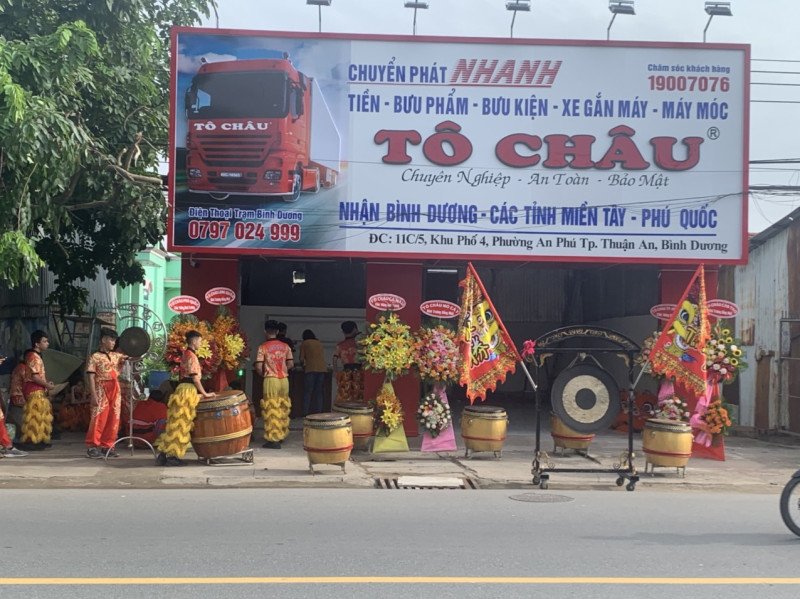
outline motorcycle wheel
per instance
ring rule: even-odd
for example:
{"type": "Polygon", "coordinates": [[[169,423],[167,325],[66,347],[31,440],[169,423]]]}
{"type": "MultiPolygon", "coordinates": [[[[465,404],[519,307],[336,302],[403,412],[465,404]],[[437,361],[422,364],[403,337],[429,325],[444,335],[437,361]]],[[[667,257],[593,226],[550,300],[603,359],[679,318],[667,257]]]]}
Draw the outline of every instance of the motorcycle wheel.
{"type": "Polygon", "coordinates": [[[780,512],[783,520],[787,527],[796,535],[800,536],[800,477],[795,477],[789,481],[783,490],[780,499],[780,512]]]}

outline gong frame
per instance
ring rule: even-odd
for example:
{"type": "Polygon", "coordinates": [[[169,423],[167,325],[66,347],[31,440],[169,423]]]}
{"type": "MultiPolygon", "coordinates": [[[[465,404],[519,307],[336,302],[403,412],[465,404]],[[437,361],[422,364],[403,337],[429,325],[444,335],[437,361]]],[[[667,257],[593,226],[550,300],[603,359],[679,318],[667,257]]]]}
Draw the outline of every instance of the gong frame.
{"type": "Polygon", "coordinates": [[[617,475],[616,484],[621,487],[627,479],[627,491],[633,491],[639,478],[634,461],[633,444],[634,360],[641,350],[640,346],[628,337],[614,330],[602,327],[577,325],[555,329],[539,337],[535,342],[536,352],[531,363],[534,370],[533,374],[537,384],[535,391],[535,453],[531,470],[533,484],[543,489],[547,489],[550,472],[597,473],[609,473],[617,475]],[[628,376],[628,440],[627,449],[620,456],[612,469],[584,468],[557,468],[546,452],[541,449],[542,396],[544,392],[542,382],[549,360],[562,356],[574,356],[573,363],[585,356],[593,358],[597,355],[612,355],[623,361],[627,368],[628,376]]]}

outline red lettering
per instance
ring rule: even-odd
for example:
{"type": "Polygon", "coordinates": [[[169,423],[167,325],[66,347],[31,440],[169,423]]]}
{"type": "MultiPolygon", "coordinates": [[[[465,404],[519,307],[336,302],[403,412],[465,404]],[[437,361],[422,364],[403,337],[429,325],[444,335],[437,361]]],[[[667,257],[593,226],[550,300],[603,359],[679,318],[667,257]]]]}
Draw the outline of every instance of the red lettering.
{"type": "Polygon", "coordinates": [[[601,160],[596,163],[596,168],[601,169],[609,169],[613,168],[615,163],[619,163],[623,169],[630,170],[642,170],[647,168],[651,165],[642,156],[636,144],[631,138],[635,133],[634,129],[621,125],[610,130],[609,135],[613,137],[611,146],[601,160]]]}
{"type": "Polygon", "coordinates": [[[682,142],[688,149],[687,158],[682,161],[678,161],[674,158],[673,149],[677,139],[672,137],[657,137],[650,140],[654,148],[654,162],[662,169],[675,171],[691,169],[698,164],[700,157],[699,147],[705,141],[700,137],[688,137],[683,139],[682,142]]]}
{"type": "Polygon", "coordinates": [[[387,152],[382,158],[382,162],[389,164],[407,164],[411,162],[411,158],[406,151],[408,142],[417,146],[421,141],[421,135],[415,130],[396,131],[388,130],[379,130],[374,137],[374,142],[378,145],[388,142],[387,152]]]}
{"type": "Polygon", "coordinates": [[[517,145],[523,146],[534,152],[542,148],[542,141],[540,137],[533,135],[519,133],[506,136],[498,142],[495,149],[495,153],[498,159],[507,166],[520,168],[537,165],[540,160],[540,156],[535,153],[528,155],[521,155],[517,150],[517,145]]]}
{"type": "Polygon", "coordinates": [[[577,169],[586,169],[594,166],[591,156],[591,149],[596,137],[589,135],[579,135],[571,136],[554,134],[546,136],[544,140],[548,147],[548,158],[541,164],[548,168],[564,168],[569,167],[577,169]],[[568,162],[566,156],[572,156],[572,161],[568,162]]]}
{"type": "Polygon", "coordinates": [[[506,60],[503,64],[498,72],[494,76],[492,80],[492,84],[496,84],[504,80],[507,85],[511,85],[512,84],[515,68],[515,60],[506,60]]]}
{"type": "Polygon", "coordinates": [[[519,85],[525,79],[524,85],[530,85],[533,83],[533,79],[537,72],[541,64],[540,59],[532,62],[528,60],[523,60],[515,78],[514,84],[519,85]]]}
{"type": "Polygon", "coordinates": [[[469,83],[472,73],[477,62],[476,58],[468,61],[465,59],[459,59],[454,69],[450,82],[451,84],[458,83],[460,78],[462,83],[469,83]]]}
{"type": "Polygon", "coordinates": [[[485,78],[484,83],[491,83],[491,78],[499,61],[495,59],[490,62],[486,59],[482,59],[479,63],[472,81],[474,83],[480,83],[481,76],[485,78]]]}

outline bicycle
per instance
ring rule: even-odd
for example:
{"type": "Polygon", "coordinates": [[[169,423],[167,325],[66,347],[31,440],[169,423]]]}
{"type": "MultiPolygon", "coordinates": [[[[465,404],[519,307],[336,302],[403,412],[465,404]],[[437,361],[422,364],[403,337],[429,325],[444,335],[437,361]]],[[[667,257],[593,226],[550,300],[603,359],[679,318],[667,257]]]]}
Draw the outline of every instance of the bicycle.
{"type": "Polygon", "coordinates": [[[780,499],[780,512],[783,520],[787,527],[795,534],[800,536],[800,470],[798,470],[787,483],[782,492],[780,499]]]}

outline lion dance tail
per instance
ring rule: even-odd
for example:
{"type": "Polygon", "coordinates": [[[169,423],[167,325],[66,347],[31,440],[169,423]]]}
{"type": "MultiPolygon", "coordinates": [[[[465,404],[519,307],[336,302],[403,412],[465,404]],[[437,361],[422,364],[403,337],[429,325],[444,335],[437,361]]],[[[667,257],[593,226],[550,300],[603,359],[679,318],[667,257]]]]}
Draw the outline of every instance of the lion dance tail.
{"type": "Polygon", "coordinates": [[[21,430],[21,439],[24,442],[39,443],[46,443],[50,441],[52,432],[52,425],[53,417],[50,403],[44,391],[39,390],[31,393],[28,397],[23,409],[23,420],[21,430]]]}
{"type": "Polygon", "coordinates": [[[194,424],[199,395],[194,385],[187,383],[181,383],[169,398],[168,405],[166,428],[156,441],[155,445],[159,450],[167,455],[182,458],[186,452],[191,439],[191,434],[194,424]]]}

